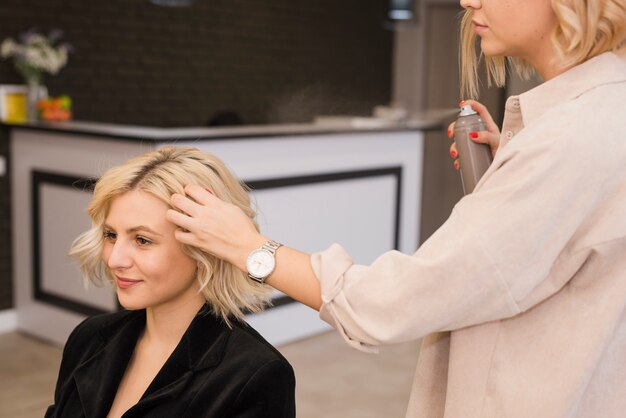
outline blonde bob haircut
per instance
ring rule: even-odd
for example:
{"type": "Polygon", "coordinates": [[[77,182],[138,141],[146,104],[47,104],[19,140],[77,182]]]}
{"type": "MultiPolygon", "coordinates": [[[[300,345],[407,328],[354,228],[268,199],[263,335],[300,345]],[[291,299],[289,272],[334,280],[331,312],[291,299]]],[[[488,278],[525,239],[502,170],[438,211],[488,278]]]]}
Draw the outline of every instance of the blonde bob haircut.
{"type": "MultiPolygon", "coordinates": [[[[557,24],[551,38],[556,54],[554,58],[564,68],[577,65],[604,52],[612,51],[616,52],[623,51],[626,46],[626,0],[551,0],[552,8],[556,16],[557,24]]],[[[477,69],[482,53],[478,54],[477,37],[472,28],[472,9],[467,9],[461,19],[460,32],[460,52],[461,94],[463,98],[477,98],[479,90],[477,69]]],[[[505,85],[507,65],[525,80],[535,71],[527,61],[513,57],[485,57],[488,86],[494,84],[500,87],[505,85]]]]}
{"type": "MultiPolygon", "coordinates": [[[[113,282],[112,275],[102,259],[102,251],[104,240],[104,226],[111,203],[115,198],[129,191],[138,190],[151,194],[170,206],[170,199],[173,193],[184,194],[184,186],[194,183],[211,189],[217,197],[238,207],[249,216],[258,231],[258,226],[254,220],[255,214],[251,207],[248,191],[217,157],[194,148],[182,148],[169,146],[136,157],[121,165],[110,169],[97,181],[88,210],[93,226],[73,242],[69,253],[78,263],[85,279],[99,286],[106,280],[113,282]]],[[[233,265],[215,257],[196,247],[181,244],[184,252],[198,263],[197,276],[201,292],[216,315],[220,316],[229,324],[229,317],[242,320],[246,311],[259,312],[269,301],[269,288],[250,280],[246,274],[233,265]]]]}

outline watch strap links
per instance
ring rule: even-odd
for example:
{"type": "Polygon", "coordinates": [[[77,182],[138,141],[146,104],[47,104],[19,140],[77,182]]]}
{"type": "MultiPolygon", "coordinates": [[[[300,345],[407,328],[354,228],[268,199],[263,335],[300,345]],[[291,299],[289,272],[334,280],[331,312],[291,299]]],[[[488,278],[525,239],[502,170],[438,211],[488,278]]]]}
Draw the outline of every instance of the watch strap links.
{"type": "Polygon", "coordinates": [[[258,283],[263,284],[264,284],[265,280],[265,278],[258,278],[254,276],[249,273],[248,272],[248,277],[252,280],[258,283]]]}
{"type": "Polygon", "coordinates": [[[282,244],[273,240],[269,240],[261,247],[267,250],[273,255],[274,255],[276,251],[282,244]]]}

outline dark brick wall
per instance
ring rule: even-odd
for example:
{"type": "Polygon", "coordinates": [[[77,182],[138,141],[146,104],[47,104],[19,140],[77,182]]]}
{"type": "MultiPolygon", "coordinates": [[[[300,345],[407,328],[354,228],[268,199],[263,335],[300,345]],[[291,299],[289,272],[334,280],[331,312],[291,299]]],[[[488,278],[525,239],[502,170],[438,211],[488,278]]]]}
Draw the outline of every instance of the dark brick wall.
{"type": "MultiPolygon", "coordinates": [[[[69,93],[75,101],[75,118],[80,119],[164,126],[204,125],[213,113],[226,109],[236,110],[247,124],[308,121],[317,113],[333,113],[368,114],[373,106],[387,102],[390,96],[391,33],[381,28],[387,2],[380,0],[198,0],[194,6],[186,8],[166,8],[153,5],[147,0],[5,0],[0,3],[0,40],[33,27],[46,31],[57,26],[65,31],[65,38],[77,48],[67,67],[54,77],[47,77],[46,82],[52,94],[69,93]]],[[[0,82],[20,82],[19,77],[8,62],[0,62],[0,82]]]]}
{"type": "MultiPolygon", "coordinates": [[[[203,126],[218,111],[235,110],[246,124],[300,122],[309,121],[317,114],[369,114],[373,106],[386,103],[390,100],[392,35],[382,27],[388,1],[380,0],[198,0],[194,6],[187,8],[164,8],[153,5],[147,0],[1,0],[0,5],[0,40],[34,27],[46,32],[59,27],[76,50],[67,66],[57,76],[45,78],[51,95],[68,94],[73,97],[75,119],[157,126],[203,126]]],[[[8,177],[0,177],[0,309],[10,307],[10,234],[8,177]]],[[[20,79],[9,62],[0,61],[0,83],[21,83],[20,79]]],[[[0,133],[0,153],[7,156],[8,148],[6,134],[0,133]]]]}

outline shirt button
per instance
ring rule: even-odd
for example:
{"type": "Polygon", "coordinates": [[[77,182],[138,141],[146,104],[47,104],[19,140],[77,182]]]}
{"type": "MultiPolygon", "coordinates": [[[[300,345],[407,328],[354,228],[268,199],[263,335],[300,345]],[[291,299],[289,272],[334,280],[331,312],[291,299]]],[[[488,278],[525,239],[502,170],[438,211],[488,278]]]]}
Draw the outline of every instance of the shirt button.
{"type": "Polygon", "coordinates": [[[513,138],[514,134],[512,131],[507,131],[505,134],[506,138],[510,140],[511,139],[513,138]]]}

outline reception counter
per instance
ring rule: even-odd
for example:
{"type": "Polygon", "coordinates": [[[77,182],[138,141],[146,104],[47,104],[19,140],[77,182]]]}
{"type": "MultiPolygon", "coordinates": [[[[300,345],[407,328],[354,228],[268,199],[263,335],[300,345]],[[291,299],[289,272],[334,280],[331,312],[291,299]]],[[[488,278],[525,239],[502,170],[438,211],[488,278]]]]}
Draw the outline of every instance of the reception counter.
{"type": "MultiPolygon", "coordinates": [[[[348,249],[357,263],[370,263],[382,252],[393,249],[412,253],[418,246],[424,130],[441,129],[441,123],[431,118],[400,125],[362,127],[316,124],[252,126],[225,128],[156,128],[85,122],[39,123],[11,126],[11,159],[13,234],[13,279],[18,326],[21,330],[62,344],[75,326],[86,316],[119,309],[111,287],[85,286],[77,268],[66,255],[72,240],[90,225],[86,210],[92,184],[105,170],[134,156],[166,145],[193,146],[216,154],[250,187],[262,232],[280,242],[310,252],[320,251],[336,241],[348,249]]],[[[313,311],[276,292],[273,307],[262,313],[248,316],[248,321],[275,345],[329,329],[313,311]]]]}

